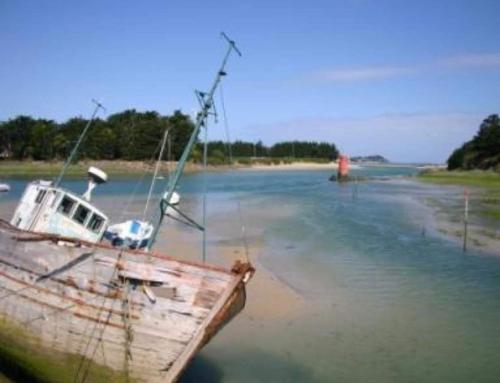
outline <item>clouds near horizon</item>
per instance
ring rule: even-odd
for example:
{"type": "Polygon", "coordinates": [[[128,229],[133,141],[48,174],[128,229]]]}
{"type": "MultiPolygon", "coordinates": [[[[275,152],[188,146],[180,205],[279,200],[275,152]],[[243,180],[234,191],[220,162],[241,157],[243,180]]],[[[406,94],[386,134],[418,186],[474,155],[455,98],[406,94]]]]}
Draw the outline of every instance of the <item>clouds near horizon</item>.
{"type": "Polygon", "coordinates": [[[449,113],[447,114],[403,114],[381,115],[365,118],[300,118],[273,124],[263,124],[251,126],[247,129],[255,134],[266,132],[276,132],[267,143],[286,140],[313,140],[311,133],[316,137],[320,137],[324,140],[334,142],[341,151],[351,156],[380,154],[392,161],[411,162],[427,162],[444,163],[453,150],[471,138],[476,132],[481,122],[486,116],[471,114],[449,113]]]}

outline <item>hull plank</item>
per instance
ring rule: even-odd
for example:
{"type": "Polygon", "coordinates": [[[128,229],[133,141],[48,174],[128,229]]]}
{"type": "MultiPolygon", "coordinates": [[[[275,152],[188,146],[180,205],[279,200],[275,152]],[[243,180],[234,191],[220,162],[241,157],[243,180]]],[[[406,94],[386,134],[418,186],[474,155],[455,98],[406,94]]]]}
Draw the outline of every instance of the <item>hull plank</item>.
{"type": "Polygon", "coordinates": [[[254,272],[250,264],[238,264],[231,270],[183,261],[155,254],[122,250],[58,237],[21,231],[0,220],[0,316],[5,323],[11,323],[23,333],[22,339],[32,346],[37,345],[50,352],[71,356],[74,360],[68,380],[81,379],[90,368],[104,369],[139,382],[174,382],[198,350],[226,323],[243,308],[245,300],[244,281],[254,272]]]}

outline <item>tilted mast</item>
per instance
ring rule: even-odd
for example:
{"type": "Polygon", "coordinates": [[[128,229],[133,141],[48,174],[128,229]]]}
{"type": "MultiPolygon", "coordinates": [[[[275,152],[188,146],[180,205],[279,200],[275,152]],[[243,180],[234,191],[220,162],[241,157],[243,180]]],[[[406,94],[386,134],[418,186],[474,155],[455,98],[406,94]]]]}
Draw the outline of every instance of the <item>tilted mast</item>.
{"type": "Polygon", "coordinates": [[[228,42],[228,49],[224,57],[220,68],[216,76],[212,86],[208,93],[197,92],[201,105],[201,109],[198,113],[196,119],[195,127],[176,167],[168,182],[167,191],[159,203],[159,211],[153,222],[153,232],[148,243],[147,249],[150,250],[154,244],[160,227],[164,218],[166,210],[185,167],[188,158],[194,147],[200,129],[204,126],[206,127],[207,119],[213,106],[213,96],[222,78],[226,73],[224,69],[229,57],[233,50],[241,57],[241,53],[233,40],[229,39],[225,33],[222,33],[222,37],[228,42]]]}

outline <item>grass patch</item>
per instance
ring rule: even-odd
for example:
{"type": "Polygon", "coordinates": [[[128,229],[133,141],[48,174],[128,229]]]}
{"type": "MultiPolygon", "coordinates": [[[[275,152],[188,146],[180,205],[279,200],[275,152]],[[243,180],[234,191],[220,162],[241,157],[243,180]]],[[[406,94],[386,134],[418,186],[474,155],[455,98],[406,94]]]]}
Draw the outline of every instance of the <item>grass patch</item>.
{"type": "MultiPolygon", "coordinates": [[[[37,161],[0,161],[0,177],[30,177],[41,176],[54,177],[58,175],[62,169],[64,164],[58,161],[53,162],[37,161]]],[[[87,161],[70,165],[66,172],[66,176],[71,177],[79,177],[86,176],[89,166],[97,166],[106,172],[110,175],[119,175],[142,174],[148,166],[142,162],[130,162],[120,161],[116,162],[110,161],[87,161]]]]}
{"type": "MultiPolygon", "coordinates": [[[[146,173],[152,173],[156,162],[148,161],[100,160],[98,161],[88,160],[82,160],[75,164],[70,165],[66,172],[65,177],[76,178],[86,177],[88,168],[91,166],[97,167],[105,172],[110,176],[122,177],[123,176],[135,176],[142,175],[146,173]]],[[[52,178],[57,177],[65,164],[61,161],[14,161],[0,160],[0,178],[12,177],[20,178],[48,177],[52,178]]],[[[167,173],[167,168],[173,169],[177,163],[171,162],[169,166],[166,162],[162,162],[160,168],[163,173],[167,173]]],[[[188,163],[186,167],[186,171],[196,171],[199,166],[188,163]]]]}
{"type": "Polygon", "coordinates": [[[439,184],[474,186],[489,188],[500,188],[500,173],[493,171],[481,171],[477,170],[469,171],[457,171],[435,170],[430,171],[422,171],[417,177],[423,181],[439,184]]]}
{"type": "Polygon", "coordinates": [[[492,218],[499,219],[500,221],[500,209],[491,209],[486,210],[482,210],[481,212],[481,215],[492,218]]]}
{"type": "MultiPolygon", "coordinates": [[[[10,177],[14,176],[19,177],[42,176],[49,176],[54,177],[58,175],[62,168],[62,163],[48,163],[25,162],[0,162],[0,175],[3,177],[10,177]]],[[[80,164],[79,164],[69,166],[67,173],[68,176],[80,176],[86,174],[87,168],[80,164]]]]}
{"type": "Polygon", "coordinates": [[[418,176],[418,179],[425,182],[442,185],[458,185],[475,187],[479,188],[471,193],[471,200],[473,204],[477,209],[477,214],[481,217],[496,220],[500,220],[500,173],[493,171],[483,171],[479,170],[467,171],[458,171],[433,170],[421,172],[418,176]]]}

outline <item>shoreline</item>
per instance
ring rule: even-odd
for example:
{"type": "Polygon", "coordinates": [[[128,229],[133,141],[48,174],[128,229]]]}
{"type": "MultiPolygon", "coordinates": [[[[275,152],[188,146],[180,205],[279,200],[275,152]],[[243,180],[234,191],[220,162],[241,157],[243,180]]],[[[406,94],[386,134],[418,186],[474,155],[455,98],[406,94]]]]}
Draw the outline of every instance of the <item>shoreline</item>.
{"type": "Polygon", "coordinates": [[[241,170],[250,171],[262,171],[287,170],[336,170],[338,166],[335,162],[324,163],[320,163],[308,162],[296,161],[298,162],[275,164],[255,164],[240,168],[241,170]]]}
{"type": "MultiPolygon", "coordinates": [[[[145,173],[153,173],[156,162],[150,161],[100,160],[83,160],[69,166],[66,173],[67,177],[72,178],[86,176],[88,168],[91,166],[97,167],[112,176],[126,176],[141,175],[145,173]]],[[[61,161],[48,162],[50,161],[0,161],[0,177],[24,178],[42,176],[57,176],[65,164],[61,161]]],[[[160,173],[165,173],[173,171],[178,162],[172,161],[162,161],[160,165],[160,173]]],[[[185,173],[194,173],[202,170],[202,166],[188,161],[185,169],[185,173]]],[[[223,171],[231,168],[225,164],[220,166],[208,166],[208,171],[223,171]]]]}
{"type": "MultiPolygon", "coordinates": [[[[105,171],[109,175],[119,177],[139,175],[146,173],[153,173],[156,162],[152,161],[99,160],[82,160],[76,164],[70,165],[67,170],[66,177],[73,178],[86,176],[88,167],[93,166],[105,171]]],[[[268,163],[256,161],[252,164],[240,163],[236,160],[234,164],[207,165],[206,172],[218,172],[238,170],[249,171],[301,170],[324,170],[335,171],[339,168],[337,162],[317,162],[298,159],[292,162],[288,159],[284,159],[279,163],[268,163]]],[[[1,160],[0,165],[0,178],[24,178],[46,176],[57,176],[65,163],[61,161],[15,161],[1,160]]],[[[395,164],[357,163],[350,163],[350,169],[359,169],[363,167],[383,167],[400,166],[395,164]]],[[[162,161],[160,165],[160,174],[171,173],[177,165],[177,161],[162,161]]],[[[184,172],[189,174],[203,172],[204,168],[202,164],[187,162],[184,172]]]]}

